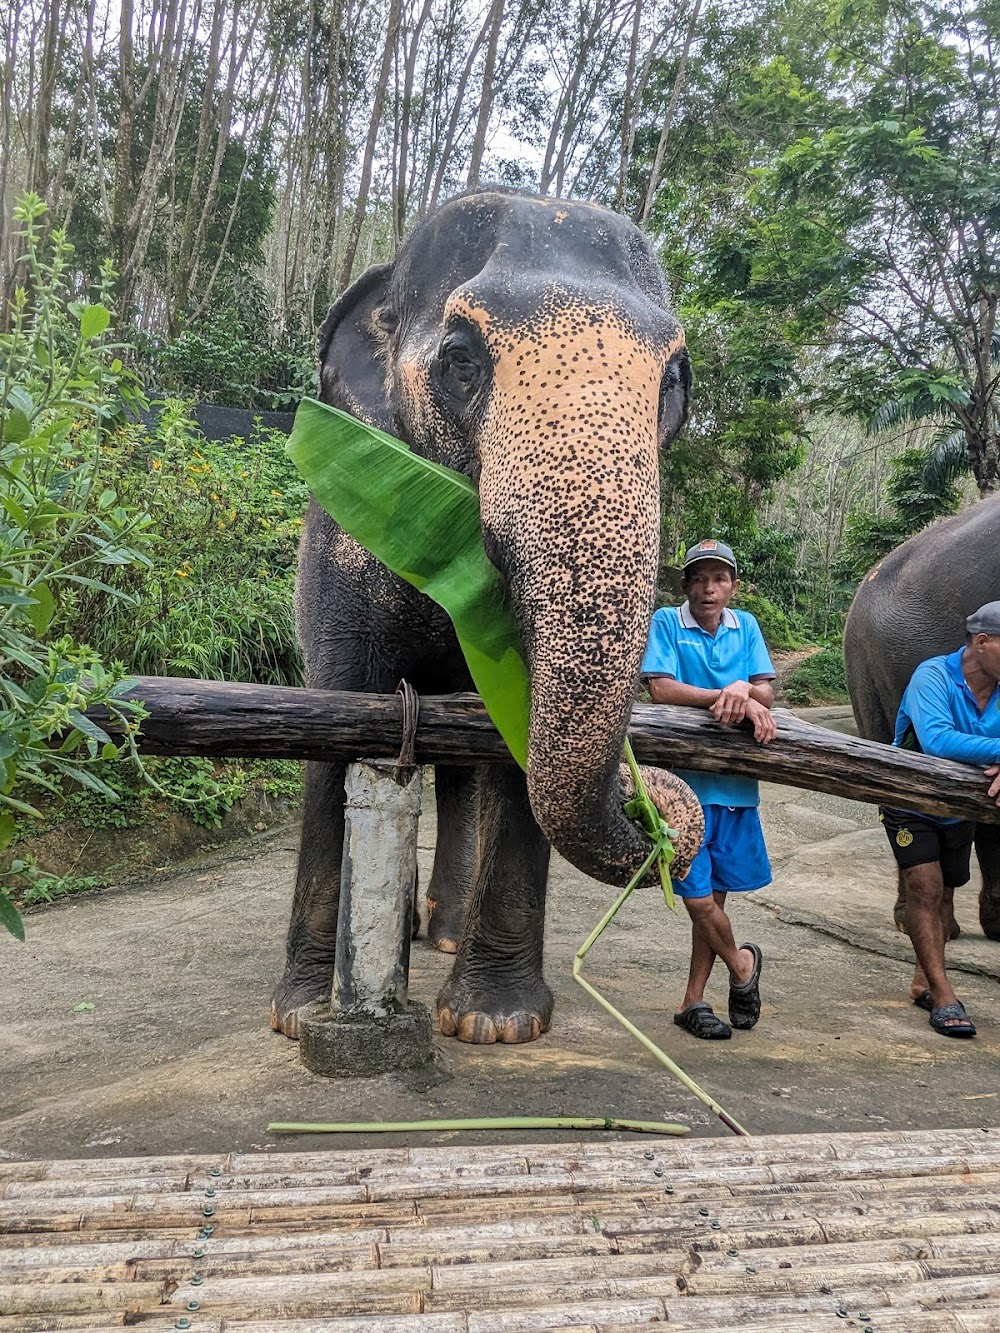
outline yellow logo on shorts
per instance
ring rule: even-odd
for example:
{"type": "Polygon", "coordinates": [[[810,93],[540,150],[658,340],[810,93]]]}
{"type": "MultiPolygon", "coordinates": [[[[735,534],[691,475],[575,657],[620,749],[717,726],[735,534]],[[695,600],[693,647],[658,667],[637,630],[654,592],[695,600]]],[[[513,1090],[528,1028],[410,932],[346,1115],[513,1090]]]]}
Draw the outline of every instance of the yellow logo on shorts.
{"type": "Polygon", "coordinates": [[[913,834],[909,829],[901,828],[896,835],[896,842],[898,846],[906,848],[913,843],[913,834]]]}

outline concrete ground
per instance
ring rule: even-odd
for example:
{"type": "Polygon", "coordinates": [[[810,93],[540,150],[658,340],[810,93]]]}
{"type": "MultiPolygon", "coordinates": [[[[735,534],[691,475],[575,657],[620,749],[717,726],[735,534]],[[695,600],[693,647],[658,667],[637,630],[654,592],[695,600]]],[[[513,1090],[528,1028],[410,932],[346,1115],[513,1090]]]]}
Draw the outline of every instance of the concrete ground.
{"type": "MultiPolygon", "coordinates": [[[[551,876],[545,970],[558,999],[553,1030],[527,1047],[471,1047],[437,1036],[434,1066],[420,1073],[351,1081],[317,1079],[299,1064],[297,1046],[267,1029],[269,991],[280,972],[298,832],[287,827],[147,884],[84,896],[27,917],[27,944],[0,937],[0,1156],[45,1158],[216,1151],[278,1144],[265,1128],[270,1120],[405,1120],[483,1115],[616,1116],[684,1122],[697,1135],[725,1134],[719,1122],[573,984],[570,972],[573,953],[611,900],[611,891],[557,861],[551,876]]],[[[957,912],[964,936],[948,947],[958,989],[980,1030],[973,1042],[938,1037],[908,998],[908,942],[892,928],[895,870],[872,808],[803,790],[764,787],[763,816],[775,867],[774,885],[733,908],[737,937],[755,940],[764,949],[763,1015],[757,1028],[726,1043],[700,1043],[672,1025],[686,974],[689,928],[682,908],[672,917],[655,888],[636,894],[587,959],[586,976],[753,1133],[971,1126],[1000,1123],[1000,945],[981,938],[973,885],[960,893],[957,912]]],[[[414,944],[410,996],[431,1005],[451,963],[421,939],[414,944]]],[[[421,825],[421,874],[427,883],[433,842],[432,820],[421,825]]],[[[843,710],[812,710],[814,721],[845,726],[843,710]]],[[[710,996],[724,1013],[726,984],[720,968],[710,996]]],[[[294,1140],[297,1145],[331,1147],[335,1141],[319,1135],[294,1140]]],[[[448,1143],[456,1136],[441,1134],[420,1141],[448,1143]]],[[[407,1137],[384,1135],[386,1147],[407,1137]]]]}

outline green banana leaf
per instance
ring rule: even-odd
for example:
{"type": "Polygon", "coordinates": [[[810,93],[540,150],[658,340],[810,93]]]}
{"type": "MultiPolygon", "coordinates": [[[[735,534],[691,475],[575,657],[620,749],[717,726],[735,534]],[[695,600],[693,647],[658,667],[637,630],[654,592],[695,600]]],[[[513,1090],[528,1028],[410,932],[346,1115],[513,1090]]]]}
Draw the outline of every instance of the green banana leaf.
{"type": "Polygon", "coordinates": [[[317,500],[339,525],[387,567],[442,606],[452,620],[472,678],[490,716],[518,764],[525,768],[530,707],[530,680],[513,616],[498,572],[486,555],[482,538],[478,492],[467,477],[415,454],[402,442],[314,399],[302,399],[286,450],[317,500]]]}

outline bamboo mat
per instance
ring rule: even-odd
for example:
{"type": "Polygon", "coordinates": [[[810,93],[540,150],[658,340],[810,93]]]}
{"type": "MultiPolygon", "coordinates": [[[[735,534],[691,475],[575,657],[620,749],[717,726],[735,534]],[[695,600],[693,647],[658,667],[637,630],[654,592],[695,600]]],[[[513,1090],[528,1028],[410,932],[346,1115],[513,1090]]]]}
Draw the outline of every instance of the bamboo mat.
{"type": "Polygon", "coordinates": [[[803,1333],[870,1329],[877,1333],[996,1333],[1000,1328],[1000,1129],[684,1141],[637,1139],[513,1146],[386,1149],[0,1163],[0,1330],[188,1329],[195,1333],[515,1333],[569,1328],[604,1333],[656,1324],[708,1333],[803,1333]]]}

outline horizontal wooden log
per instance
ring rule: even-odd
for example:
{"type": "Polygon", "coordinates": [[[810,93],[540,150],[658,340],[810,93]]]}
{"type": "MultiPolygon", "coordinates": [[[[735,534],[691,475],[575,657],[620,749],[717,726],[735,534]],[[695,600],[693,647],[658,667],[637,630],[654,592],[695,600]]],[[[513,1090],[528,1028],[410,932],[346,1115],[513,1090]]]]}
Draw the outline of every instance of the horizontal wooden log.
{"type": "MultiPolygon", "coordinates": [[[[639,761],[663,767],[738,774],[872,803],[900,806],[926,813],[1000,822],[1000,810],[987,796],[981,769],[912,753],[817,727],[781,709],[775,714],[779,734],[768,747],[756,744],[746,728],[720,725],[703,710],[662,705],[636,705],[629,733],[639,761]]],[[[139,677],[130,697],[141,699],[150,714],[142,724],[141,749],[147,753],[333,761],[395,758],[401,743],[401,702],[397,696],[335,692],[162,677],[139,677]]],[[[416,758],[419,763],[513,762],[477,695],[423,696],[416,736],[416,758]]],[[[93,719],[113,730],[101,710],[93,710],[93,719]]]]}

